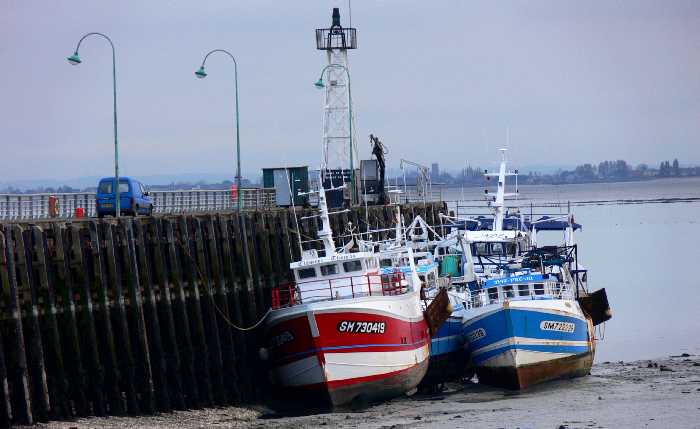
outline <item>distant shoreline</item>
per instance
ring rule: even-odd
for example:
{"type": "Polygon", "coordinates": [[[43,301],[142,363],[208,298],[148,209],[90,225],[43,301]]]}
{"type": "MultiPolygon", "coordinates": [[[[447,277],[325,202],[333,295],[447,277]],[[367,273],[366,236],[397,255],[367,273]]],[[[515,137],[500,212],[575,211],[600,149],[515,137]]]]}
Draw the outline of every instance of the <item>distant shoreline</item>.
{"type": "MultiPolygon", "coordinates": [[[[554,186],[575,185],[598,184],[629,183],[654,182],[657,181],[683,180],[689,180],[691,179],[700,180],[700,176],[675,176],[671,177],[660,177],[638,178],[633,178],[614,180],[579,181],[571,182],[539,183],[524,183],[518,185],[520,186],[554,186]]],[[[445,188],[459,188],[463,187],[468,188],[479,188],[484,186],[484,183],[480,184],[472,183],[459,184],[459,183],[454,184],[438,183],[433,182],[431,186],[439,186],[445,188]]],[[[407,186],[413,187],[417,186],[414,184],[407,184],[407,186]]]]}

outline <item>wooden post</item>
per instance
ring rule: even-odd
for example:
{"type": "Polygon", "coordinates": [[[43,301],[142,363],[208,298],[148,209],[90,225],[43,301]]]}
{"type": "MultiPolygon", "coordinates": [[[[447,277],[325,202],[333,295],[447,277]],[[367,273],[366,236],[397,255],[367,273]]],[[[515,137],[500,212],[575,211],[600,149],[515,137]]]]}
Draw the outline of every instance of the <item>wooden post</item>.
{"type": "Polygon", "coordinates": [[[145,237],[145,232],[142,221],[137,219],[134,223],[136,246],[139,269],[139,282],[144,297],[143,314],[148,342],[150,363],[153,379],[156,407],[160,411],[171,411],[170,399],[168,390],[168,379],[166,373],[166,365],[161,337],[156,298],[152,281],[145,237]]]}
{"type": "Polygon", "coordinates": [[[81,348],[84,352],[88,374],[88,389],[94,414],[100,416],[105,415],[104,390],[104,373],[100,359],[96,332],[93,314],[93,308],[90,284],[88,277],[88,268],[84,260],[84,251],[79,226],[69,224],[68,229],[71,239],[71,245],[70,260],[71,274],[79,286],[81,312],[80,337],[82,339],[81,348]]]}
{"type": "Polygon", "coordinates": [[[167,278],[165,261],[163,255],[163,243],[167,242],[163,238],[163,232],[159,221],[155,218],[149,225],[150,236],[148,241],[152,252],[155,279],[161,296],[158,303],[158,313],[163,335],[164,358],[166,362],[172,405],[175,409],[185,409],[183,393],[179,349],[178,351],[177,332],[175,326],[170,289],[167,278]]]}
{"type": "Polygon", "coordinates": [[[125,411],[119,384],[120,378],[119,367],[110,314],[110,305],[108,293],[108,281],[102,256],[103,251],[98,228],[100,226],[94,221],[90,221],[88,225],[90,236],[89,248],[91,252],[91,258],[93,265],[94,288],[97,292],[99,311],[96,317],[96,324],[102,344],[105,379],[105,389],[110,415],[122,415],[125,411]]]}
{"type": "Polygon", "coordinates": [[[130,324],[133,330],[132,335],[136,338],[131,342],[134,346],[134,354],[136,365],[136,378],[141,381],[135,384],[140,395],[140,403],[141,411],[147,414],[153,414],[155,410],[154,389],[152,370],[150,363],[150,353],[144,318],[136,250],[136,246],[131,219],[122,218],[119,223],[120,231],[120,237],[123,243],[124,268],[127,278],[129,304],[128,311],[130,324]]]}
{"type": "Polygon", "coordinates": [[[221,233],[222,218],[216,217],[216,223],[210,214],[205,221],[208,252],[211,263],[211,270],[213,274],[215,290],[212,302],[215,312],[221,347],[223,378],[224,386],[229,399],[236,403],[240,403],[241,397],[238,387],[238,373],[236,366],[235,346],[231,326],[231,317],[227,300],[227,278],[224,272],[222,258],[223,248],[228,245],[227,240],[221,233]],[[218,251],[221,246],[222,252],[218,251]]]}
{"type": "Polygon", "coordinates": [[[49,414],[50,419],[63,419],[71,416],[70,404],[68,396],[69,386],[69,381],[66,376],[62,353],[60,335],[56,315],[57,311],[53,286],[49,280],[47,257],[46,236],[42,228],[35,226],[31,227],[35,262],[35,270],[38,282],[38,294],[45,304],[45,308],[41,317],[43,326],[42,330],[46,339],[44,344],[47,375],[47,381],[50,397],[51,408],[49,414]]]}
{"type": "Polygon", "coordinates": [[[173,303],[173,317],[177,332],[178,348],[182,357],[182,370],[183,384],[185,392],[185,403],[187,407],[192,408],[199,407],[199,394],[195,369],[195,358],[190,331],[190,323],[187,311],[187,303],[184,282],[182,278],[181,263],[178,257],[172,221],[164,218],[163,223],[166,235],[168,254],[168,260],[170,268],[170,281],[175,287],[175,291],[173,303]]]}
{"type": "Polygon", "coordinates": [[[55,253],[55,268],[57,288],[61,302],[62,311],[58,318],[61,326],[62,350],[63,356],[70,357],[64,361],[68,378],[70,379],[69,388],[69,395],[73,402],[76,416],[88,416],[88,408],[86,388],[87,384],[86,373],[83,363],[83,354],[81,350],[74,297],[74,286],[73,277],[70,272],[69,264],[70,258],[70,246],[64,245],[66,232],[65,225],[55,222],[52,227],[54,249],[55,253]]]}
{"type": "Polygon", "coordinates": [[[189,237],[187,219],[183,216],[179,218],[180,245],[183,255],[183,265],[184,271],[187,276],[189,287],[189,293],[188,302],[190,326],[194,349],[196,353],[195,363],[196,377],[198,381],[198,389],[200,401],[203,405],[207,406],[213,404],[213,395],[209,367],[209,353],[202,316],[198,286],[196,267],[196,261],[194,257],[189,237]]]}
{"type": "Polygon", "coordinates": [[[140,407],[138,401],[138,395],[136,391],[136,364],[132,348],[132,340],[128,324],[128,317],[125,302],[125,297],[122,285],[121,265],[118,264],[118,256],[120,262],[124,253],[122,240],[115,240],[115,227],[111,224],[105,224],[104,234],[105,238],[106,262],[108,272],[112,287],[111,291],[113,310],[111,316],[115,329],[114,335],[116,344],[118,344],[118,361],[121,386],[126,398],[126,410],[128,414],[135,415],[140,413],[140,407]],[[121,246],[120,252],[117,252],[117,246],[121,246]]]}
{"type": "MultiPolygon", "coordinates": [[[[239,298],[240,298],[241,284],[240,279],[237,275],[242,271],[241,266],[236,262],[236,258],[232,249],[231,242],[232,235],[229,223],[230,218],[219,215],[219,225],[221,237],[222,259],[223,270],[226,280],[227,317],[230,321],[239,327],[243,327],[244,323],[239,298]]],[[[234,341],[234,354],[237,378],[239,383],[243,387],[237,389],[239,393],[239,401],[245,401],[250,397],[251,387],[251,376],[247,362],[246,352],[247,348],[246,339],[244,333],[238,329],[234,329],[232,333],[234,341]]]]}
{"type": "Polygon", "coordinates": [[[206,338],[209,346],[210,372],[215,405],[226,405],[227,399],[222,376],[223,374],[223,367],[221,349],[216,311],[212,290],[212,282],[209,267],[206,256],[204,244],[204,236],[200,219],[195,217],[192,221],[195,235],[196,263],[198,276],[200,281],[199,284],[201,288],[201,306],[206,338]]]}
{"type": "Polygon", "coordinates": [[[34,416],[37,421],[44,422],[48,421],[48,415],[50,406],[42,340],[39,322],[39,304],[37,287],[30,280],[31,265],[30,267],[31,255],[27,254],[28,248],[25,244],[25,230],[16,223],[12,228],[17,253],[16,266],[19,276],[18,289],[30,292],[31,300],[27,302],[25,310],[26,318],[24,336],[26,342],[29,373],[33,396],[32,401],[34,416]]]}
{"type": "Polygon", "coordinates": [[[15,423],[31,425],[35,422],[32,410],[32,402],[26,358],[20,309],[18,301],[14,259],[14,244],[10,230],[4,230],[2,240],[0,240],[0,280],[2,284],[3,294],[8,296],[9,305],[8,312],[10,316],[11,344],[13,350],[14,359],[7,375],[7,379],[11,384],[13,392],[9,392],[6,388],[7,384],[2,385],[5,395],[4,404],[14,404],[12,411],[15,423]]]}

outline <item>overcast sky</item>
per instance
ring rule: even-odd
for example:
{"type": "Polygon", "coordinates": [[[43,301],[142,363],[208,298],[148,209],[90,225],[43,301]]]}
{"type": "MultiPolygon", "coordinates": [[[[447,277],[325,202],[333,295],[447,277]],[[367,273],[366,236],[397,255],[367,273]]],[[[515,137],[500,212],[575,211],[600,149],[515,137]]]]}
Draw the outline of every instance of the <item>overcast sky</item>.
{"type": "MultiPolygon", "coordinates": [[[[378,135],[389,149],[389,163],[405,158],[456,169],[467,163],[492,167],[510,129],[510,155],[516,165],[573,165],[610,159],[625,159],[634,164],[678,157],[681,163],[700,163],[700,1],[437,1],[353,1],[352,23],[358,30],[358,50],[349,52],[360,154],[369,158],[368,133],[378,135]]],[[[319,165],[322,121],[322,94],[312,86],[325,62],[325,54],[315,49],[314,29],[329,26],[331,7],[340,7],[343,24],[348,25],[347,1],[62,1],[0,0],[0,181],[108,175],[113,171],[111,53],[105,40],[90,38],[81,46],[82,65],[72,66],[65,61],[84,32],[99,31],[109,34],[116,46],[121,171],[125,175],[192,173],[234,173],[233,64],[224,56],[209,58],[207,80],[197,80],[193,74],[207,51],[220,47],[234,52],[239,64],[242,157],[244,174],[257,176],[262,166],[319,165]]]]}

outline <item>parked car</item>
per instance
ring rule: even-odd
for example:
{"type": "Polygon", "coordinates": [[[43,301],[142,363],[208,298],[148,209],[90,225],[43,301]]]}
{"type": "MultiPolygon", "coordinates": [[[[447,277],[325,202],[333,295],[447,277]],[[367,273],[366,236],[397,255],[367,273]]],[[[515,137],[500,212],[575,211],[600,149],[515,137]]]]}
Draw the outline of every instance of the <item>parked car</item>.
{"type": "MultiPolygon", "coordinates": [[[[120,205],[120,213],[134,216],[141,215],[151,215],[153,211],[153,199],[143,185],[138,181],[128,177],[119,177],[120,205]]],[[[102,217],[106,215],[114,216],[116,211],[115,184],[115,177],[108,177],[100,180],[97,190],[96,197],[96,210],[98,217],[102,217]]]]}

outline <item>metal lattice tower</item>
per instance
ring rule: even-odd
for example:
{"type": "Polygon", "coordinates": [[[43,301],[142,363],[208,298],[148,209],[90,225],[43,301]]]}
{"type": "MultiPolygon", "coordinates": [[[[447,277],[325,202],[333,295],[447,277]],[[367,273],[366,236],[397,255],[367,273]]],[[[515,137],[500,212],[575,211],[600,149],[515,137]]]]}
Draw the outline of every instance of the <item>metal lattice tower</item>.
{"type": "Polygon", "coordinates": [[[358,165],[356,145],[350,143],[357,140],[354,136],[354,117],[350,118],[348,102],[352,103],[349,93],[350,89],[349,74],[349,67],[347,53],[348,49],[356,49],[356,28],[343,28],[340,23],[340,13],[338,8],[333,8],[331,28],[316,30],[317,49],[327,51],[327,65],[337,65],[343,67],[330,67],[326,70],[324,78],[326,82],[325,89],[323,131],[323,155],[324,169],[354,169],[358,165]]]}

